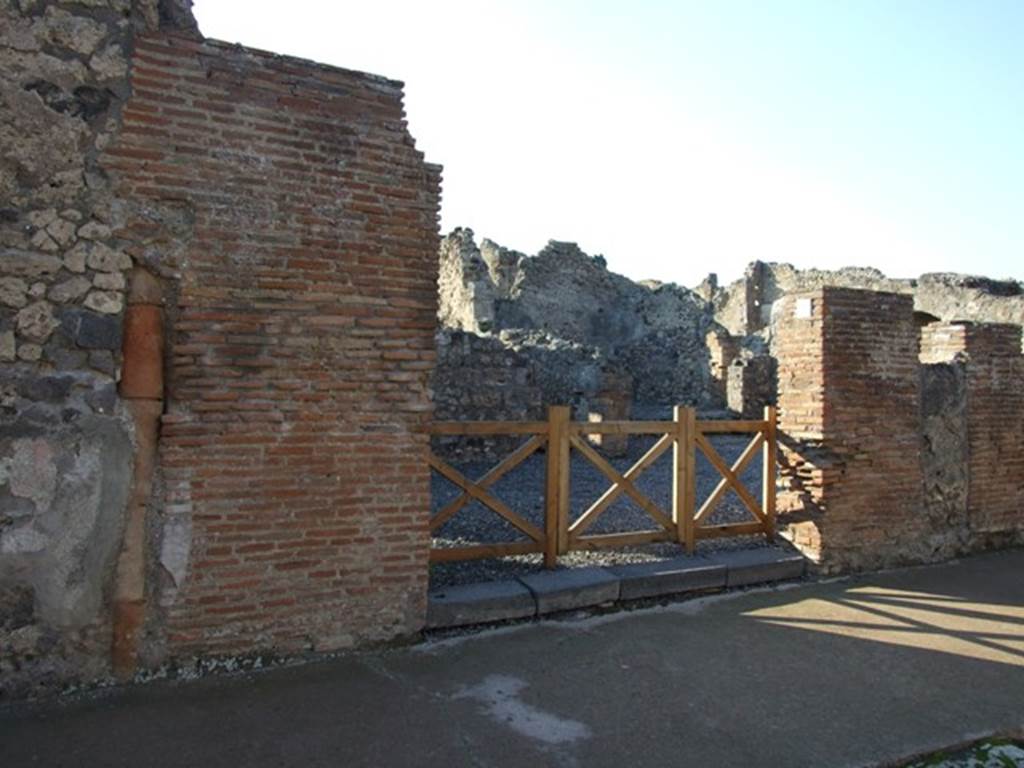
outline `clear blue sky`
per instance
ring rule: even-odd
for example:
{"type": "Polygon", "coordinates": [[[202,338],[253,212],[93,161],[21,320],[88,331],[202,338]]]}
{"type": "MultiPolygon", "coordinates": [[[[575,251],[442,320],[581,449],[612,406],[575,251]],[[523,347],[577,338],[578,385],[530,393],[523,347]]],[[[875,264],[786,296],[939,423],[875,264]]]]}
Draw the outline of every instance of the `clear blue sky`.
{"type": "Polygon", "coordinates": [[[1024,279],[1024,0],[861,0],[616,2],[571,0],[360,2],[196,0],[195,12],[205,35],[405,80],[410,128],[429,160],[445,165],[442,227],[467,226],[519,251],[536,252],[548,238],[578,241],[588,252],[604,254],[615,272],[694,285],[710,270],[729,281],[752,259],[787,261],[803,267],[876,266],[897,277],[929,271],[956,271],[1024,279]]]}

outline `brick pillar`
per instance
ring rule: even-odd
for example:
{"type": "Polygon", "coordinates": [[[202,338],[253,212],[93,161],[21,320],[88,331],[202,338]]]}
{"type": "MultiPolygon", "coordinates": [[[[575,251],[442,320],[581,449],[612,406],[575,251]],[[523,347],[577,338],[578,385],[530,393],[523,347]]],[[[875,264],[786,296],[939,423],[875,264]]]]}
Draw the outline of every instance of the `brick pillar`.
{"type": "Polygon", "coordinates": [[[967,361],[968,490],[968,519],[975,547],[1020,543],[1024,538],[1024,359],[1021,354],[1021,327],[1007,324],[962,324],[962,335],[967,361]]]}
{"type": "Polygon", "coordinates": [[[791,513],[780,521],[780,528],[827,572],[862,569],[925,558],[922,539],[918,340],[911,296],[828,287],[814,292],[784,297],[777,323],[777,350],[779,365],[779,431],[788,490],[780,498],[780,511],[791,513]]]}

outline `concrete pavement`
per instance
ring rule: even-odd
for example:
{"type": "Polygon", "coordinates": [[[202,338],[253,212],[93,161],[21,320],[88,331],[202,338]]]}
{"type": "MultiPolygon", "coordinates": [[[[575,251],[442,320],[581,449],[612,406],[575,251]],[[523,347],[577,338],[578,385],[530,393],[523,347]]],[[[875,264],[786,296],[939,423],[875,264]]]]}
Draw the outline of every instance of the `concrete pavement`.
{"type": "Polygon", "coordinates": [[[845,766],[876,765],[1024,725],[1024,550],[976,557],[952,564],[865,576],[857,579],[730,595],[584,619],[540,622],[396,650],[356,654],[330,661],[235,678],[140,686],[100,698],[0,712],[0,765],[5,766],[550,766],[845,766]]]}

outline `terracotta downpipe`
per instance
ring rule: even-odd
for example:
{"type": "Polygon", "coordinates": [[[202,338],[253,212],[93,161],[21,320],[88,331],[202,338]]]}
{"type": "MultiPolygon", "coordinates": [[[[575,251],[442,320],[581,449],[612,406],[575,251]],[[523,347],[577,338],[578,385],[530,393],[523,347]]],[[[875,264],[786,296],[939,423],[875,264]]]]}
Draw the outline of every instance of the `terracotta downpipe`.
{"type": "Polygon", "coordinates": [[[163,361],[164,335],[161,285],[156,277],[137,267],[131,273],[124,323],[122,375],[118,393],[134,419],[136,442],[133,487],[129,502],[122,548],[118,559],[113,611],[112,665],[115,675],[121,679],[131,678],[137,668],[139,632],[143,624],[145,609],[145,572],[146,506],[151,492],[156,459],[160,417],[163,410],[163,361]]]}

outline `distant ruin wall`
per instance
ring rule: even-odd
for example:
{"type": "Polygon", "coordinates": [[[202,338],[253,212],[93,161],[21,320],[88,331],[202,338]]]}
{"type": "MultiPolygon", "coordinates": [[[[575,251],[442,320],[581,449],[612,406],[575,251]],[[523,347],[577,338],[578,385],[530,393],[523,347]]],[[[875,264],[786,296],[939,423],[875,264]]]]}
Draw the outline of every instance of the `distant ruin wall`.
{"type": "Polygon", "coordinates": [[[399,82],[198,39],[186,2],[24,3],[0,9],[0,361],[0,694],[15,695],[199,656],[326,650],[417,631],[425,608],[429,488],[421,426],[431,415],[428,381],[434,365],[439,168],[425,164],[405,126],[399,82]]]}
{"type": "Polygon", "coordinates": [[[748,267],[743,278],[712,293],[715,320],[733,335],[740,336],[771,330],[776,303],[786,295],[812,291],[825,287],[841,287],[913,295],[915,311],[943,321],[967,320],[976,322],[1024,324],[1024,286],[1014,280],[999,280],[959,274],[929,273],[914,279],[889,278],[877,269],[860,267],[835,270],[798,269],[788,264],[753,262],[748,267]]]}
{"type": "MultiPolygon", "coordinates": [[[[456,331],[475,334],[489,340],[453,346],[449,350],[505,350],[507,359],[519,358],[518,367],[534,371],[531,377],[545,405],[588,400],[596,393],[593,370],[603,367],[630,373],[633,390],[630,398],[637,404],[669,406],[675,404],[724,405],[724,392],[714,392],[705,337],[712,324],[707,302],[695,293],[677,286],[645,286],[608,271],[601,257],[589,257],[572,243],[553,242],[532,258],[485,240],[478,247],[471,230],[458,229],[445,238],[440,249],[439,318],[443,334],[456,331]],[[559,362],[570,349],[586,349],[587,364],[566,367],[559,362]],[[558,372],[550,377],[543,372],[548,364],[535,364],[544,359],[558,372]]],[[[434,390],[439,407],[482,399],[496,404],[508,399],[494,379],[472,375],[473,386],[464,385],[465,374],[455,370],[472,368],[472,359],[452,353],[441,357],[434,390]],[[467,387],[474,397],[459,397],[467,387]]],[[[491,418],[513,418],[517,410],[511,403],[508,410],[493,409],[491,418]]]]}
{"type": "MultiPolygon", "coordinates": [[[[623,371],[610,367],[595,348],[552,339],[505,332],[499,337],[459,331],[441,331],[437,338],[437,367],[432,382],[436,419],[460,421],[498,420],[521,421],[546,419],[548,405],[560,403],[572,406],[575,418],[586,420],[591,413],[605,413],[611,403],[632,402],[632,377],[623,371]]],[[[522,438],[487,436],[464,438],[434,438],[435,447],[447,455],[463,460],[482,458],[504,453],[518,445],[522,438]]]]}

